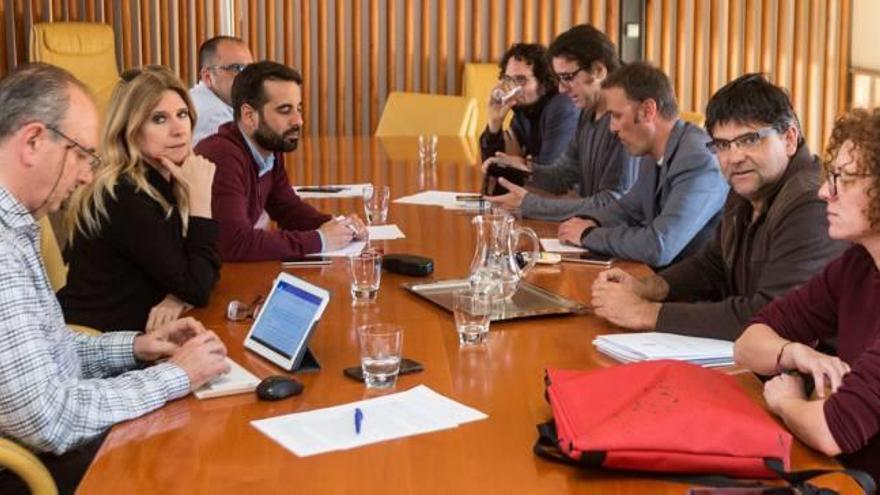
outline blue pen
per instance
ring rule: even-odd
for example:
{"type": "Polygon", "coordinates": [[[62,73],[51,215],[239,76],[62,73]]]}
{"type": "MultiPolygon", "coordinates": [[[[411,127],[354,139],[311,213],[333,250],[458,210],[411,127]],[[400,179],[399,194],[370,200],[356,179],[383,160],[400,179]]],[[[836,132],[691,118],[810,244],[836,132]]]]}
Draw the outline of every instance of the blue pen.
{"type": "Polygon", "coordinates": [[[360,435],[361,431],[361,427],[364,415],[360,408],[356,408],[354,415],[354,423],[356,434],[360,435]]]}

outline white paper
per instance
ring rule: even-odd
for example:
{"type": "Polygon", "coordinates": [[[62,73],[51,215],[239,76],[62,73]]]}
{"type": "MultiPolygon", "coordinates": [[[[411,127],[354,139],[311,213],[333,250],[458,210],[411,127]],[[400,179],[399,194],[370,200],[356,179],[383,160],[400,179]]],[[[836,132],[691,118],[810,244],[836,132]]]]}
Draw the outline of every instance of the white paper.
{"type": "Polygon", "coordinates": [[[401,239],[406,237],[400,228],[395,224],[386,225],[368,226],[369,238],[371,241],[380,240],[388,240],[401,239]]]}
{"type": "Polygon", "coordinates": [[[468,206],[468,202],[457,201],[455,196],[466,195],[474,195],[474,192],[464,192],[444,191],[431,190],[421,192],[416,194],[395,199],[394,203],[405,204],[439,206],[446,208],[451,208],[460,209],[468,206]]]}
{"type": "Polygon", "coordinates": [[[723,366],[733,364],[733,343],[729,341],[656,332],[603,335],[596,338],[593,342],[601,352],[623,362],[635,362],[647,360],[666,359],[673,359],[686,361],[705,366],[723,366]]]}
{"type": "Polygon", "coordinates": [[[462,423],[486,418],[486,414],[461,404],[435,392],[423,384],[407,391],[366,400],[305,412],[252,421],[253,426],[291,452],[302,457],[338,450],[343,450],[383,441],[424,433],[454,428],[462,423]],[[354,424],[355,408],[360,408],[363,414],[360,433],[356,432],[354,424]]]}
{"type": "Polygon", "coordinates": [[[562,243],[556,238],[541,238],[540,241],[544,251],[560,253],[583,253],[588,251],[585,249],[580,247],[562,243]]]}
{"type": "Polygon", "coordinates": [[[366,183],[362,183],[360,184],[337,184],[314,186],[296,186],[294,189],[299,197],[306,199],[307,198],[344,198],[363,197],[364,188],[370,184],[366,183]],[[336,193],[299,191],[303,187],[307,188],[314,187],[338,187],[345,188],[344,190],[336,193]]]}
{"type": "Polygon", "coordinates": [[[307,257],[325,256],[330,257],[345,257],[359,253],[366,247],[366,241],[356,241],[343,248],[337,250],[308,254],[307,257]]]}

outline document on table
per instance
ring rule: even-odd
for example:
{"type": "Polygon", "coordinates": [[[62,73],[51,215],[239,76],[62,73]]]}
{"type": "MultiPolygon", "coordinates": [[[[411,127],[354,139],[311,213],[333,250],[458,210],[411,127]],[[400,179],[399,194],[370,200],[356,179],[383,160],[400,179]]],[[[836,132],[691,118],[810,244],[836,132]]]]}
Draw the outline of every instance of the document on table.
{"type": "Polygon", "coordinates": [[[560,253],[585,253],[587,250],[578,246],[574,246],[569,244],[565,244],[554,238],[541,238],[540,240],[542,248],[546,251],[560,253]]]}
{"type": "Polygon", "coordinates": [[[300,198],[344,198],[363,197],[365,187],[369,185],[368,183],[363,183],[359,184],[348,184],[328,185],[306,186],[295,186],[294,189],[300,198]]]}
{"type": "Polygon", "coordinates": [[[644,332],[623,334],[601,335],[592,341],[599,351],[623,362],[636,362],[649,360],[668,359],[681,360],[708,367],[724,366],[733,365],[733,343],[729,341],[659,332],[644,332]]]}
{"type": "Polygon", "coordinates": [[[388,240],[401,239],[406,237],[400,228],[395,224],[388,225],[384,225],[368,226],[369,238],[371,240],[388,240]]]}
{"type": "Polygon", "coordinates": [[[446,191],[428,190],[413,195],[401,197],[394,200],[395,203],[404,204],[435,206],[440,206],[445,208],[460,209],[469,206],[467,202],[457,200],[456,196],[475,196],[474,192],[462,192],[446,191]]]}
{"type": "Polygon", "coordinates": [[[309,257],[323,256],[330,257],[345,257],[362,252],[366,245],[366,241],[355,241],[345,247],[336,250],[309,254],[306,256],[309,257]]]}
{"type": "Polygon", "coordinates": [[[279,444],[296,455],[302,457],[333,451],[349,449],[378,442],[457,427],[463,423],[488,418],[485,414],[439,394],[424,385],[420,385],[409,390],[376,398],[305,412],[252,421],[253,426],[279,444]],[[357,408],[363,413],[359,434],[355,429],[354,415],[357,408]]]}

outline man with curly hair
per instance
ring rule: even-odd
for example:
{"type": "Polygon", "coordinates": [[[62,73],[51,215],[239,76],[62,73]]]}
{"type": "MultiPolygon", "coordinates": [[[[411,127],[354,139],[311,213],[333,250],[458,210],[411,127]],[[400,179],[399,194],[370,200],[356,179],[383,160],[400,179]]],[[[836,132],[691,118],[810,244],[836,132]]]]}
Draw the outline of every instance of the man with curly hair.
{"type": "Polygon", "coordinates": [[[510,47],[500,62],[499,86],[494,89],[513,93],[512,97],[504,98],[490,97],[487,109],[487,126],[480,138],[482,159],[486,160],[499,152],[506,152],[511,155],[530,159],[537,163],[550,164],[562,153],[574,134],[578,119],[578,111],[569,98],[557,91],[556,80],[547,60],[545,46],[538,44],[517,43],[510,47]],[[509,132],[503,132],[502,125],[509,112],[513,113],[509,132]]]}
{"type": "Polygon", "coordinates": [[[701,250],[655,275],[638,279],[617,268],[601,273],[593,288],[593,304],[598,315],[626,328],[662,331],[735,340],[756,312],[770,301],[806,281],[842,251],[844,243],[829,239],[825,205],[816,194],[820,184],[820,168],[804,141],[796,115],[784,90],[757,74],[747,74],[731,82],[717,92],[708,102],[706,126],[712,139],[707,145],[717,155],[722,171],[731,187],[715,238],[701,250]]]}

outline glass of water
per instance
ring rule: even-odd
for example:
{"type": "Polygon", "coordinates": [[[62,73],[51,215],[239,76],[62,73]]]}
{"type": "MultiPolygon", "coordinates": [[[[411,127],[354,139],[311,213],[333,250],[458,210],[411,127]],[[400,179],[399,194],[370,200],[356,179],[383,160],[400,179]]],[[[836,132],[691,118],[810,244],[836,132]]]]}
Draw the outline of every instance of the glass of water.
{"type": "Polygon", "coordinates": [[[453,308],[456,327],[461,345],[473,345],[485,342],[489,330],[492,307],[493,295],[471,289],[465,289],[454,292],[453,297],[453,308]]]}
{"type": "Polygon", "coordinates": [[[395,385],[400,366],[403,335],[402,329],[399,325],[386,323],[377,323],[357,327],[360,348],[361,364],[365,383],[368,388],[380,389],[389,388],[395,385]]]}
{"type": "Polygon", "coordinates": [[[437,147],[438,139],[436,135],[420,135],[418,139],[418,149],[420,162],[435,162],[437,157],[437,147]]]}
{"type": "Polygon", "coordinates": [[[372,184],[365,186],[363,195],[365,216],[368,225],[380,225],[385,223],[387,219],[388,207],[390,199],[390,186],[373,186],[372,184]]]}
{"type": "Polygon", "coordinates": [[[382,256],[380,252],[374,249],[367,249],[359,253],[353,254],[349,256],[350,275],[350,286],[353,303],[365,303],[375,301],[377,297],[381,279],[381,270],[382,256]]]}

